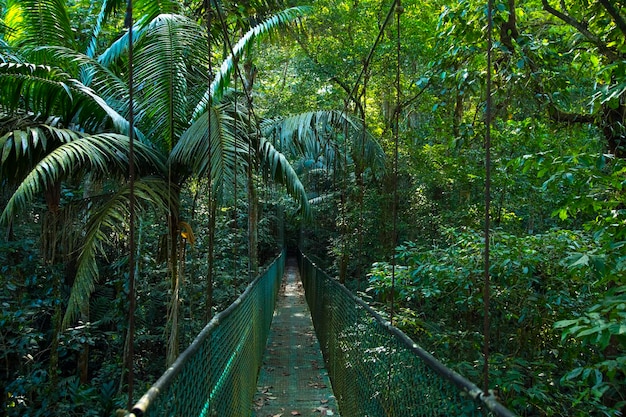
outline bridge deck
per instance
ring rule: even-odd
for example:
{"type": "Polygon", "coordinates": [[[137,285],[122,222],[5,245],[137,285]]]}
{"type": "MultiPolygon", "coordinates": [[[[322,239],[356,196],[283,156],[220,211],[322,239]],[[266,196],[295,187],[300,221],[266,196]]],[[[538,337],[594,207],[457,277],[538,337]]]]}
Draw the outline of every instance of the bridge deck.
{"type": "Polygon", "coordinates": [[[312,323],[295,259],[289,259],[286,268],[259,377],[257,382],[258,390],[253,403],[253,416],[260,417],[319,416],[338,415],[338,409],[312,323]]]}

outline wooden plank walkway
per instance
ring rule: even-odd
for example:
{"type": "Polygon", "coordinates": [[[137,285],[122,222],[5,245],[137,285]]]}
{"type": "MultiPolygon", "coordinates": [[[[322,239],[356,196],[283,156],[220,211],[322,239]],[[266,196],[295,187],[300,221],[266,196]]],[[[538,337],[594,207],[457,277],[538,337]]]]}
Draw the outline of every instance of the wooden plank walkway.
{"type": "Polygon", "coordinates": [[[312,323],[310,313],[304,297],[304,293],[296,261],[292,258],[288,260],[263,360],[257,384],[258,390],[253,403],[253,416],[258,417],[322,416],[339,415],[338,409],[312,323]]]}

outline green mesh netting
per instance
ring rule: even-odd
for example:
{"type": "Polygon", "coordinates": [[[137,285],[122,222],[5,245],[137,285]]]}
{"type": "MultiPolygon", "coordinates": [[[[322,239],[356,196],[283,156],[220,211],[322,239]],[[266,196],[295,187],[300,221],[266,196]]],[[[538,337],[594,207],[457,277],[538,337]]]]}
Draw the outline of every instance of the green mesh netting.
{"type": "Polygon", "coordinates": [[[228,308],[215,316],[196,338],[190,346],[149,390],[133,408],[131,416],[249,416],[254,395],[256,391],[256,380],[271,323],[280,280],[283,274],[285,261],[284,251],[262,275],[253,281],[239,298],[228,308]]]}
{"type": "Polygon", "coordinates": [[[408,417],[435,416],[489,416],[510,417],[514,415],[491,397],[485,397],[478,387],[443,365],[428,353],[419,347],[400,331],[386,322],[365,303],[319,269],[307,258],[300,253],[299,261],[300,271],[316,331],[339,405],[340,412],[343,417],[365,417],[404,416],[408,417]]]}

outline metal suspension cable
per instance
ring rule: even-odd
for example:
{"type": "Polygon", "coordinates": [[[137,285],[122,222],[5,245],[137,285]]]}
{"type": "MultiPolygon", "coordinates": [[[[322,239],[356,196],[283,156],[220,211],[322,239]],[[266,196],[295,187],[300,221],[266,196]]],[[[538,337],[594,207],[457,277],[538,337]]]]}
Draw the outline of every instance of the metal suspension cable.
{"type": "Polygon", "coordinates": [[[374,52],[378,45],[391,18],[396,10],[397,5],[400,3],[400,0],[394,0],[387,14],[383,23],[380,28],[376,38],[367,56],[360,73],[355,82],[354,86],[350,92],[347,103],[353,98],[356,92],[360,82],[373,57],[374,52]]]}
{"type": "MultiPolygon", "coordinates": [[[[208,189],[209,211],[209,241],[207,257],[207,281],[206,304],[206,317],[207,323],[212,317],[213,291],[212,292],[213,279],[214,243],[215,229],[215,220],[216,210],[213,208],[216,203],[214,194],[212,176],[212,168],[208,169],[208,189]]],[[[208,89],[210,93],[210,86],[213,78],[212,57],[211,28],[212,25],[211,0],[205,0],[207,26],[208,72],[208,89]]],[[[209,167],[211,166],[212,154],[211,138],[212,124],[212,119],[211,115],[213,102],[213,97],[209,92],[207,108],[207,120],[208,124],[207,130],[208,152],[209,167]]]]}
{"type": "Polygon", "coordinates": [[[401,72],[401,15],[404,11],[400,0],[397,0],[395,9],[397,18],[396,23],[397,28],[396,47],[397,58],[396,65],[396,77],[395,81],[396,97],[396,107],[394,111],[394,137],[393,170],[393,191],[392,214],[393,221],[392,234],[392,269],[390,323],[393,325],[394,315],[394,307],[396,272],[396,264],[395,249],[398,243],[397,231],[398,213],[398,179],[399,145],[399,122],[401,102],[401,86],[400,82],[401,72]]]}
{"type": "MultiPolygon", "coordinates": [[[[237,205],[238,182],[237,167],[238,160],[237,153],[237,139],[239,131],[239,121],[237,116],[238,112],[237,111],[238,103],[236,91],[237,89],[237,78],[234,79],[234,88],[235,92],[234,99],[234,124],[235,132],[233,137],[234,143],[234,164],[233,195],[234,201],[233,206],[234,214],[233,218],[234,222],[235,236],[233,242],[233,279],[236,279],[237,275],[237,264],[239,236],[237,205]]],[[[228,37],[227,33],[223,34],[228,37]]]]}
{"type": "MultiPolygon", "coordinates": [[[[224,18],[220,9],[218,5],[216,4],[215,10],[221,25],[225,38],[226,43],[231,56],[233,57],[234,68],[235,72],[235,80],[239,78],[244,86],[245,84],[244,79],[239,68],[237,64],[238,60],[235,55],[231,40],[228,36],[228,32],[226,24],[224,18]]],[[[248,91],[244,87],[244,91],[252,116],[255,121],[255,125],[258,126],[258,120],[252,107],[252,99],[248,91]]]]}
{"type": "MultiPolygon", "coordinates": [[[[365,188],[364,183],[365,153],[365,138],[367,130],[366,110],[367,108],[367,85],[369,74],[369,70],[368,65],[364,65],[365,73],[363,80],[363,90],[362,95],[363,99],[362,110],[362,118],[361,147],[361,166],[359,190],[360,195],[359,214],[359,249],[358,260],[360,265],[363,260],[365,252],[363,241],[364,241],[363,237],[365,229],[364,224],[364,206],[365,188]]],[[[361,291],[361,273],[360,268],[357,274],[357,291],[361,291]]]]}
{"type": "Polygon", "coordinates": [[[132,409],[133,401],[134,377],[134,344],[135,322],[135,307],[136,303],[135,294],[135,253],[136,249],[135,236],[135,180],[134,147],[134,120],[133,91],[134,87],[133,70],[133,5],[132,0],[128,0],[125,20],[125,24],[128,28],[128,78],[129,100],[129,200],[129,258],[128,295],[129,309],[127,347],[126,366],[128,374],[127,385],[128,383],[128,409],[132,409]]]}
{"type": "Polygon", "coordinates": [[[484,340],[483,349],[484,362],[483,367],[483,380],[484,386],[483,390],[485,395],[489,395],[489,378],[490,322],[490,232],[491,174],[491,140],[492,108],[492,53],[493,41],[492,37],[493,19],[493,0],[488,0],[487,5],[487,61],[485,122],[486,126],[485,139],[485,200],[484,239],[485,243],[484,256],[484,285],[483,289],[484,323],[483,336],[484,340]]]}

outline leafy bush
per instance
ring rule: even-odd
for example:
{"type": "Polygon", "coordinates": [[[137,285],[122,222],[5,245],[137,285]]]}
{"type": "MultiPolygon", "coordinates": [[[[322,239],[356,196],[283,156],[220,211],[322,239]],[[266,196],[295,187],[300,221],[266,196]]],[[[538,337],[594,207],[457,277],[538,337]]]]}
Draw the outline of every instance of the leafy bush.
{"type": "MultiPolygon", "coordinates": [[[[620,392],[626,387],[623,376],[624,350],[622,340],[626,326],[619,325],[610,317],[623,319],[624,310],[623,290],[613,290],[614,296],[586,312],[608,289],[606,284],[599,280],[594,262],[578,262],[581,253],[600,253],[602,249],[590,234],[578,231],[555,230],[539,235],[514,236],[499,231],[492,234],[491,255],[491,344],[493,352],[490,359],[492,386],[505,403],[523,415],[568,416],[615,415],[623,404],[620,392]],[[568,331],[562,338],[555,325],[568,331]],[[592,370],[577,370],[596,363],[592,370]],[[569,334],[577,336],[575,340],[566,339],[569,334]]],[[[398,248],[394,296],[398,306],[396,323],[419,343],[477,383],[481,380],[483,303],[483,238],[481,233],[470,230],[447,229],[446,234],[450,246],[429,248],[408,242],[398,248]]],[[[368,292],[380,301],[386,301],[391,293],[391,266],[386,263],[376,263],[370,272],[368,292]]]]}

